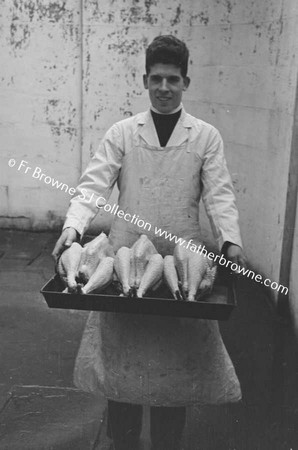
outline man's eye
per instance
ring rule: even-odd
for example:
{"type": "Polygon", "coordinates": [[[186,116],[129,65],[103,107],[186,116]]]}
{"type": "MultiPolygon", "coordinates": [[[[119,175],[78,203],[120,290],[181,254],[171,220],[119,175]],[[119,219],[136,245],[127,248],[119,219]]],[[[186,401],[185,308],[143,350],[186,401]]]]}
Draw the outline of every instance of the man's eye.
{"type": "MultiPolygon", "coordinates": [[[[171,84],[175,84],[179,83],[180,79],[179,77],[175,76],[171,76],[166,78],[167,82],[167,83],[171,84]]],[[[156,75],[152,75],[150,79],[151,79],[151,82],[156,83],[162,83],[163,79],[163,77],[156,75]]]]}

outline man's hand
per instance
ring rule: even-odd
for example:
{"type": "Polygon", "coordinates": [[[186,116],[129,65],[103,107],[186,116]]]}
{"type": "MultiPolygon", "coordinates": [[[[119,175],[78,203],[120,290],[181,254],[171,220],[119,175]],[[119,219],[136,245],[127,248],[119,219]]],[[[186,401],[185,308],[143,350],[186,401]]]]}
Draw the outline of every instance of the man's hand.
{"type": "Polygon", "coordinates": [[[54,258],[55,262],[56,263],[64,250],[72,245],[72,243],[78,240],[78,235],[77,231],[73,228],[71,227],[67,227],[69,228],[64,229],[59,238],[52,253],[52,257],[54,258]]]}
{"type": "Polygon", "coordinates": [[[247,262],[244,254],[242,248],[235,244],[229,243],[227,243],[226,246],[225,250],[226,254],[228,260],[232,261],[232,263],[236,263],[239,266],[245,268],[247,267],[247,262]]]}

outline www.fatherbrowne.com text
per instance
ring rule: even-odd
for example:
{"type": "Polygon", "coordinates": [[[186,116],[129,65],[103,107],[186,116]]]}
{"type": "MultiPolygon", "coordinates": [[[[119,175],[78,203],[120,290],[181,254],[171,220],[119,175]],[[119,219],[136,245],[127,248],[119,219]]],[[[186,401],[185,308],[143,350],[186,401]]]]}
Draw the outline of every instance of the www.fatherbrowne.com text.
{"type": "MultiPolygon", "coordinates": [[[[110,213],[147,231],[153,232],[155,236],[162,237],[193,252],[202,254],[210,260],[216,262],[220,265],[229,268],[234,272],[252,279],[258,283],[277,291],[285,295],[288,295],[288,288],[268,278],[264,278],[260,275],[229,260],[223,255],[219,255],[212,252],[208,252],[203,244],[196,245],[191,238],[187,241],[167,231],[155,226],[153,231],[151,223],[145,221],[136,214],[131,214],[120,209],[118,204],[110,205],[105,198],[92,192],[91,194],[85,189],[81,189],[80,192],[73,188],[45,174],[40,167],[36,166],[34,169],[28,165],[28,161],[22,160],[17,167],[17,170],[25,173],[31,174],[31,177],[50,185],[55,188],[68,193],[72,196],[76,193],[78,194],[77,198],[88,203],[94,202],[97,208],[102,209],[106,212],[110,213]]],[[[17,162],[13,157],[8,162],[9,167],[14,167],[17,162]]]]}

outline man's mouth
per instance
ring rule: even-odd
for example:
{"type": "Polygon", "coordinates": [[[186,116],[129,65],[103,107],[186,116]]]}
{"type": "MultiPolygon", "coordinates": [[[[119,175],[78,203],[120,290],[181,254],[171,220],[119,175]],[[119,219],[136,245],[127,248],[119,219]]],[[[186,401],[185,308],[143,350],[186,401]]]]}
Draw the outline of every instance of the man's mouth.
{"type": "Polygon", "coordinates": [[[163,97],[159,96],[158,99],[158,100],[162,101],[166,101],[170,100],[170,97],[163,97]]]}

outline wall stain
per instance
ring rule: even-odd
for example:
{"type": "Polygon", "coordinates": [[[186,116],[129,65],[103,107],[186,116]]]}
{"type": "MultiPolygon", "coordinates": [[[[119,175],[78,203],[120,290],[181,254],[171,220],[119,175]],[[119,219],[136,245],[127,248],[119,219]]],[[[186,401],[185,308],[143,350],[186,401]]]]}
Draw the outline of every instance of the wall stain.
{"type": "Polygon", "coordinates": [[[0,218],[3,219],[3,218],[6,219],[30,219],[30,217],[22,215],[16,216],[4,215],[0,215],[0,218]]]}
{"type": "Polygon", "coordinates": [[[181,8],[181,4],[179,4],[176,9],[175,16],[170,22],[172,26],[179,24],[181,20],[182,9],[181,8]]]}
{"type": "MultiPolygon", "coordinates": [[[[135,24],[139,22],[141,17],[142,17],[142,13],[143,11],[141,7],[135,7],[133,6],[129,8],[124,8],[120,10],[120,17],[122,22],[125,23],[131,24],[135,24]]],[[[109,16],[110,18],[110,13],[109,16]]]]}
{"type": "MultiPolygon", "coordinates": [[[[76,32],[76,38],[78,41],[78,27],[74,27],[73,22],[74,11],[66,9],[66,1],[62,1],[50,2],[46,4],[40,0],[35,1],[21,0],[13,0],[11,9],[12,17],[10,27],[10,45],[15,50],[23,49],[28,47],[30,35],[32,28],[31,24],[40,22],[42,20],[48,20],[49,22],[56,23],[63,20],[63,35],[64,39],[69,34],[72,38],[76,32]]],[[[49,37],[53,37],[48,34],[49,37]]]]}
{"type": "Polygon", "coordinates": [[[30,38],[30,34],[29,25],[27,24],[19,23],[17,19],[17,17],[13,17],[12,21],[10,25],[10,43],[11,47],[15,50],[27,48],[29,44],[30,38]]]}
{"type": "Polygon", "coordinates": [[[268,42],[269,46],[269,51],[271,58],[273,64],[277,65],[279,61],[280,53],[280,37],[283,31],[283,17],[281,12],[281,15],[279,19],[274,21],[270,23],[269,24],[266,31],[267,33],[268,42]]]}
{"type": "Polygon", "coordinates": [[[48,210],[46,214],[46,222],[49,228],[52,229],[56,229],[60,228],[63,224],[64,220],[64,218],[59,217],[54,211],[50,210],[48,210]]]}
{"type": "Polygon", "coordinates": [[[107,107],[102,105],[101,106],[97,108],[94,112],[93,117],[95,123],[97,120],[98,119],[102,116],[102,112],[108,109],[107,108],[107,107]]]}
{"type": "Polygon", "coordinates": [[[149,24],[153,25],[158,22],[158,17],[154,17],[150,11],[152,6],[156,6],[157,5],[157,1],[155,0],[145,0],[144,2],[146,10],[145,17],[145,22],[149,24]]]}
{"type": "Polygon", "coordinates": [[[233,12],[233,7],[237,5],[237,1],[232,2],[231,0],[216,0],[216,3],[219,5],[223,6],[225,9],[221,14],[221,22],[228,23],[232,23],[231,16],[232,10],[233,12]]]}
{"type": "Polygon", "coordinates": [[[155,13],[152,12],[152,8],[157,6],[157,0],[144,0],[143,2],[132,0],[130,6],[123,0],[122,5],[118,1],[118,5],[114,5],[115,2],[110,0],[109,5],[103,8],[99,8],[98,1],[89,0],[88,5],[88,12],[85,5],[85,10],[88,15],[91,15],[92,19],[97,23],[100,21],[103,23],[116,23],[121,22],[123,26],[128,26],[133,24],[137,24],[141,22],[153,25],[159,22],[159,14],[157,8],[155,13]]]}
{"type": "Polygon", "coordinates": [[[222,25],[221,28],[224,33],[223,37],[223,41],[227,43],[229,45],[231,44],[233,32],[232,33],[232,28],[231,24],[226,24],[228,25],[222,25]]]}
{"type": "Polygon", "coordinates": [[[229,0],[225,0],[225,2],[224,2],[227,9],[228,14],[231,14],[233,6],[231,1],[229,0]]]}
{"type": "Polygon", "coordinates": [[[61,20],[65,16],[66,12],[66,1],[62,1],[50,2],[46,5],[43,1],[39,0],[34,1],[22,0],[13,0],[13,4],[15,12],[17,11],[22,14],[24,13],[29,19],[31,23],[34,20],[49,19],[50,22],[57,22],[61,20]]]}
{"type": "Polygon", "coordinates": [[[108,34],[108,38],[115,36],[114,42],[108,44],[108,49],[118,53],[120,55],[130,56],[140,54],[138,53],[143,52],[147,45],[147,38],[135,39],[128,39],[123,36],[128,34],[130,28],[126,28],[119,32],[115,32],[108,34]]]}
{"type": "MultiPolygon", "coordinates": [[[[73,124],[76,118],[77,111],[70,101],[69,101],[67,106],[61,105],[59,99],[48,99],[45,109],[45,115],[46,123],[50,126],[52,134],[55,138],[60,137],[64,134],[68,134],[71,139],[77,136],[77,128],[73,124]]],[[[56,144],[59,142],[55,140],[56,144]]]]}
{"type": "MultiPolygon", "coordinates": [[[[90,77],[90,64],[91,56],[89,50],[86,50],[86,59],[84,71],[83,84],[84,82],[84,89],[86,93],[89,91],[90,77]]],[[[86,49],[88,48],[88,45],[86,45],[86,49]]]]}
{"type": "Polygon", "coordinates": [[[206,26],[209,22],[209,17],[207,12],[203,12],[203,11],[201,12],[196,14],[192,14],[190,15],[189,24],[190,26],[194,26],[198,19],[200,23],[206,26]]]}

